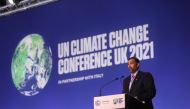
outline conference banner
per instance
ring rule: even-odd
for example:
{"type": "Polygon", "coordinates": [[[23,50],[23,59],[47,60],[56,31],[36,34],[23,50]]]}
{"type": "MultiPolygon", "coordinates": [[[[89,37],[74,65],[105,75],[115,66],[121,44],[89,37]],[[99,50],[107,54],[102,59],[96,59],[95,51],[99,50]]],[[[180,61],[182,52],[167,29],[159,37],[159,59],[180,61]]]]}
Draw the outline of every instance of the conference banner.
{"type": "MultiPolygon", "coordinates": [[[[0,108],[3,109],[94,109],[94,97],[122,94],[123,80],[130,75],[128,68],[128,59],[131,57],[137,57],[140,61],[140,70],[150,72],[153,76],[156,88],[156,95],[152,100],[155,109],[188,109],[188,105],[190,88],[188,87],[189,79],[189,58],[190,54],[189,47],[189,16],[187,13],[189,8],[185,2],[181,1],[181,5],[176,2],[172,4],[163,2],[139,1],[131,1],[107,0],[103,1],[99,0],[89,0],[80,1],[74,0],[58,0],[58,1],[37,7],[31,8],[8,15],[0,17],[0,96],[0,108]]],[[[124,100],[117,101],[115,98],[113,104],[119,102],[124,100]]]]}

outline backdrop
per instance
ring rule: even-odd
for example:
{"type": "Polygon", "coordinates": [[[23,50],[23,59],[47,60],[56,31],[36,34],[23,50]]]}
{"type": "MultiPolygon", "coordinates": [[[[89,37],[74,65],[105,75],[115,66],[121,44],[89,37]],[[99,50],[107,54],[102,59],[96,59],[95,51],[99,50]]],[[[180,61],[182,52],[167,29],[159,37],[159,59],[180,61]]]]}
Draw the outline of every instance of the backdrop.
{"type": "Polygon", "coordinates": [[[102,90],[101,95],[118,94],[122,92],[122,80],[121,76],[126,76],[130,74],[127,68],[127,59],[131,56],[136,56],[140,58],[141,62],[140,70],[148,71],[153,74],[157,91],[156,97],[153,100],[155,109],[189,109],[190,87],[190,79],[189,60],[190,52],[189,47],[190,39],[189,26],[190,24],[189,3],[182,0],[178,1],[166,0],[153,1],[145,0],[140,1],[118,0],[60,0],[54,3],[34,8],[8,16],[0,17],[0,109],[89,109],[93,109],[93,97],[99,96],[100,87],[102,90]],[[105,84],[118,77],[119,79],[105,86],[105,84]]]}

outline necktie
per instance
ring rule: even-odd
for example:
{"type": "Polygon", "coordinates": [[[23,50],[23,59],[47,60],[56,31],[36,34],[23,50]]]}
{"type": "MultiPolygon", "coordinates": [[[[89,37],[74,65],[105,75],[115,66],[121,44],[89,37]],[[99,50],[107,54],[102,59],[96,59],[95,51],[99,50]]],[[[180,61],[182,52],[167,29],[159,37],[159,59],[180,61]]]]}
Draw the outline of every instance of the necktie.
{"type": "Polygon", "coordinates": [[[135,79],[135,75],[132,75],[132,81],[131,79],[132,83],[135,79]]]}
{"type": "Polygon", "coordinates": [[[131,90],[131,85],[132,87],[133,82],[135,79],[135,75],[133,75],[132,74],[131,79],[129,86],[129,90],[131,90]]]}

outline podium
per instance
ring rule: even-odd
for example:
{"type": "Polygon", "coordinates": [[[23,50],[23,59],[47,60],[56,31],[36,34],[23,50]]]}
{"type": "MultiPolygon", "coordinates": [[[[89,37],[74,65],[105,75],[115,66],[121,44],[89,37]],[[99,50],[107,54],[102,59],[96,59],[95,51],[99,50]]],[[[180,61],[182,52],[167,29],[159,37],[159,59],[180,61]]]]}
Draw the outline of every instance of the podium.
{"type": "Polygon", "coordinates": [[[141,109],[143,105],[143,103],[135,98],[127,94],[118,94],[114,95],[110,95],[104,96],[94,97],[94,109],[141,109]]]}

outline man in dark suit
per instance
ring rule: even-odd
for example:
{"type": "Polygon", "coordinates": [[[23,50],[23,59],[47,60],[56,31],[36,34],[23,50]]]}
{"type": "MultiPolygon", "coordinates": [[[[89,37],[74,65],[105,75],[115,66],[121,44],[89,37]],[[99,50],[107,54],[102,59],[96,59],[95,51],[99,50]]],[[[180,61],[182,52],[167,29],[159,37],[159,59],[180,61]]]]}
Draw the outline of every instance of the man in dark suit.
{"type": "Polygon", "coordinates": [[[143,72],[139,70],[140,62],[136,57],[132,57],[128,59],[128,68],[131,74],[126,78],[124,79],[123,84],[123,93],[127,93],[129,95],[133,97],[141,102],[141,104],[140,106],[134,105],[133,107],[133,104],[130,104],[127,106],[131,108],[129,109],[153,109],[152,99],[154,98],[156,94],[156,90],[153,77],[152,76],[149,72],[143,72]]]}

